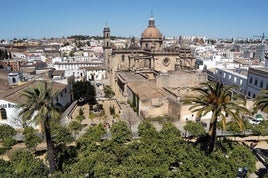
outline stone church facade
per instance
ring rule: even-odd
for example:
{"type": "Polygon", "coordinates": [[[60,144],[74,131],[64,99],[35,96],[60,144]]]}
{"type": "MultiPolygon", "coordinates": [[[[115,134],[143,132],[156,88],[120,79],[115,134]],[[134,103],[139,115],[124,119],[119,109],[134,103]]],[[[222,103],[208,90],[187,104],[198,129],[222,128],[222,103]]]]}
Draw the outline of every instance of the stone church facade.
{"type": "MultiPolygon", "coordinates": [[[[117,100],[120,102],[125,102],[128,100],[132,100],[132,98],[128,98],[126,88],[130,88],[130,91],[135,91],[135,85],[131,84],[138,81],[130,80],[128,77],[124,78],[119,74],[124,73],[130,73],[142,76],[147,87],[148,84],[153,85],[151,88],[159,87],[164,94],[169,87],[181,87],[180,77],[174,77],[174,75],[182,75],[186,72],[196,76],[195,67],[195,60],[191,54],[190,48],[181,48],[178,43],[170,47],[164,47],[163,43],[164,37],[155,25],[155,20],[151,17],[149,20],[148,27],[144,30],[138,43],[133,38],[129,47],[116,49],[111,42],[110,35],[110,29],[107,25],[103,30],[104,42],[104,58],[107,77],[110,82],[110,85],[115,92],[117,100]],[[157,81],[164,81],[169,76],[178,80],[178,81],[169,82],[171,85],[161,83],[161,85],[157,86],[157,81]]],[[[161,100],[164,104],[168,102],[168,94],[161,95],[161,100]]],[[[150,117],[154,114],[148,112],[155,109],[148,109],[151,107],[146,107],[147,111],[146,117],[150,117]]],[[[167,103],[162,105],[165,107],[164,115],[168,113],[167,103]]],[[[138,93],[133,93],[140,99],[137,101],[142,102],[138,95],[141,95],[142,90],[138,93]]],[[[152,101],[147,103],[153,103],[158,98],[151,97],[152,101]]],[[[162,110],[161,105],[157,105],[157,110],[162,110]]],[[[142,113],[142,108],[138,108],[138,113],[142,113]]],[[[150,90],[150,86],[145,88],[150,90]]],[[[200,81],[192,82],[193,83],[197,83],[200,81]]],[[[140,104],[136,103],[139,106],[143,106],[140,104]]],[[[193,77],[194,81],[197,77],[193,77]]],[[[184,85],[188,85],[187,81],[184,85]]]]}

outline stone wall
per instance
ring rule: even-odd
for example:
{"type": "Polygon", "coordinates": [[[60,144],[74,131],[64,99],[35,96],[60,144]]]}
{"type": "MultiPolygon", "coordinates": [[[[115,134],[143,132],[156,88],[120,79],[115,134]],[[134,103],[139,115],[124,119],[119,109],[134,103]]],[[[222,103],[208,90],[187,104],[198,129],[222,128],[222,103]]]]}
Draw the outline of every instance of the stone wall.
{"type": "Polygon", "coordinates": [[[154,99],[149,99],[140,101],[139,107],[140,109],[140,114],[144,119],[147,118],[152,118],[160,116],[164,116],[168,114],[168,111],[169,103],[167,99],[168,98],[158,98],[154,99]]]}
{"type": "Polygon", "coordinates": [[[186,87],[191,87],[199,85],[199,83],[208,81],[207,80],[207,75],[204,73],[189,73],[185,72],[181,71],[183,72],[177,72],[170,74],[163,74],[156,77],[156,86],[161,87],[169,88],[186,87]]]}

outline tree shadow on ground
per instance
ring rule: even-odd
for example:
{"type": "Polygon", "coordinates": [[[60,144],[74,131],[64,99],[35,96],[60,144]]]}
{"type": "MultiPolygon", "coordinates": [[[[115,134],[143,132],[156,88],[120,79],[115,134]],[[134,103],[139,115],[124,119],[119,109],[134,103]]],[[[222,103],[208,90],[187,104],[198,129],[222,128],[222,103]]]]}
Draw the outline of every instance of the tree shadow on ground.
{"type": "Polygon", "coordinates": [[[255,173],[258,176],[258,178],[263,178],[264,176],[267,177],[267,169],[266,168],[261,168],[259,169],[255,173]],[[266,176],[265,175],[266,175],[266,176]]]}

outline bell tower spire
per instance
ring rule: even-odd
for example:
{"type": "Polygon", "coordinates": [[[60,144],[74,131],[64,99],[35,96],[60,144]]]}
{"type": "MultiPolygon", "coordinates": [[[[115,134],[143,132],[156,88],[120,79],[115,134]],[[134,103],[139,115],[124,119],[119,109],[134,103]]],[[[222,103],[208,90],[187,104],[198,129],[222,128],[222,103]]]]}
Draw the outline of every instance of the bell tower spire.
{"type": "Polygon", "coordinates": [[[149,23],[148,27],[155,27],[155,21],[153,17],[153,12],[151,10],[151,17],[149,19],[149,23]]]}
{"type": "Polygon", "coordinates": [[[106,21],[106,26],[105,26],[103,31],[104,43],[104,48],[111,48],[110,39],[110,29],[106,21]]]}

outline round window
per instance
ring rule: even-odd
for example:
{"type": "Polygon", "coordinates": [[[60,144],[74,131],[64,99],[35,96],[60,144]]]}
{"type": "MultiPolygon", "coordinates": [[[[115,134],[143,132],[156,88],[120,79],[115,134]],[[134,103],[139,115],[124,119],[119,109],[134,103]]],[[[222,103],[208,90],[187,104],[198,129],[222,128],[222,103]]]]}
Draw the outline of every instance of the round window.
{"type": "Polygon", "coordinates": [[[163,60],[163,64],[166,66],[168,66],[170,63],[170,59],[168,58],[164,58],[163,60]]]}

